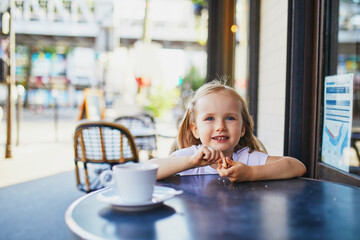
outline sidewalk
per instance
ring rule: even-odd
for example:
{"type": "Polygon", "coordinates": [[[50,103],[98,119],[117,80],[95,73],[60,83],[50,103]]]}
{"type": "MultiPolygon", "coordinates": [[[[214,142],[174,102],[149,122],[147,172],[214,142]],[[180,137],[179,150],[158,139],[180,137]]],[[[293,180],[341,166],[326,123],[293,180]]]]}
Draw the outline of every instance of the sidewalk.
{"type": "Polygon", "coordinates": [[[0,187],[6,186],[67,171],[74,169],[73,156],[72,135],[77,122],[77,109],[59,109],[58,130],[55,129],[54,109],[47,109],[40,113],[35,113],[28,110],[24,110],[20,126],[19,146],[16,146],[16,117],[13,118],[12,133],[12,158],[5,159],[6,131],[6,118],[1,122],[0,129],[0,187]]]}
{"type": "MultiPolygon", "coordinates": [[[[20,126],[20,138],[19,145],[16,147],[16,117],[13,118],[12,135],[12,158],[5,160],[6,130],[6,118],[0,124],[0,187],[7,186],[67,171],[74,170],[73,134],[78,121],[78,109],[59,109],[58,130],[55,129],[54,109],[46,109],[41,113],[35,113],[28,110],[24,110],[20,126]]],[[[166,156],[173,141],[173,138],[166,138],[158,137],[158,147],[157,156],[166,156]]],[[[172,124],[160,123],[156,126],[165,131],[176,126],[172,124]]],[[[140,160],[145,160],[144,155],[140,153],[140,160]]]]}

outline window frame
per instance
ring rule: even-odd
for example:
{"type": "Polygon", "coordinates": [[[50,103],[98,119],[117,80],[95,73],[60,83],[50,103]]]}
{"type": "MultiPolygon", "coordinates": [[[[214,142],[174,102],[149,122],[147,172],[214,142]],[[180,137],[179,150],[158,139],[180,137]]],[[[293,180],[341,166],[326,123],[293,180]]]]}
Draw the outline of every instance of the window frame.
{"type": "Polygon", "coordinates": [[[247,95],[249,112],[253,118],[254,122],[254,134],[257,135],[257,126],[258,96],[259,86],[258,88],[259,76],[259,52],[260,30],[260,0],[249,0],[249,12],[248,41],[248,77],[246,93],[247,95]]]}
{"type": "Polygon", "coordinates": [[[318,35],[316,34],[319,30],[318,11],[320,0],[306,1],[289,0],[288,5],[288,29],[286,79],[286,96],[285,117],[284,140],[284,155],[294,157],[303,162],[307,169],[305,176],[313,178],[315,174],[315,159],[317,131],[316,113],[318,109],[317,100],[317,96],[318,82],[314,80],[318,78],[318,70],[317,68],[319,60],[318,49],[318,35]]]}
{"type": "Polygon", "coordinates": [[[338,19],[336,10],[339,6],[339,0],[325,0],[303,1],[289,0],[287,62],[287,74],[285,128],[284,155],[292,156],[298,158],[306,165],[307,169],[306,177],[319,179],[357,186],[360,186],[360,177],[356,175],[344,172],[329,165],[321,162],[322,131],[323,123],[323,80],[325,76],[336,73],[337,57],[337,50],[333,51],[337,46],[337,30],[335,35],[334,32],[337,28],[330,19],[338,19]]]}

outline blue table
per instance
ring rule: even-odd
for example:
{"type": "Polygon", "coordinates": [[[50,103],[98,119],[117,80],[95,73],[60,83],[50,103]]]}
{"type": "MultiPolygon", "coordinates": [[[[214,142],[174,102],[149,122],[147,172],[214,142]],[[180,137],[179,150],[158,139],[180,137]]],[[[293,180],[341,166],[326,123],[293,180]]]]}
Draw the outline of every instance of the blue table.
{"type": "Polygon", "coordinates": [[[69,171],[38,179],[0,188],[0,240],[7,240],[43,239],[60,240],[76,239],[74,235],[67,227],[64,220],[64,213],[68,206],[74,201],[80,197],[86,194],[76,189],[75,171],[69,171]]]}
{"type": "Polygon", "coordinates": [[[359,239],[360,233],[360,189],[358,188],[329,182],[299,178],[287,180],[238,183],[232,183],[228,180],[215,175],[203,175],[201,176],[175,176],[162,181],[158,181],[156,185],[169,187],[179,190],[183,190],[183,194],[177,196],[167,201],[161,206],[151,210],[140,212],[120,212],[99,201],[96,197],[99,192],[93,192],[79,199],[68,208],[66,219],[69,228],[82,238],[101,239],[227,239],[359,239]]]}

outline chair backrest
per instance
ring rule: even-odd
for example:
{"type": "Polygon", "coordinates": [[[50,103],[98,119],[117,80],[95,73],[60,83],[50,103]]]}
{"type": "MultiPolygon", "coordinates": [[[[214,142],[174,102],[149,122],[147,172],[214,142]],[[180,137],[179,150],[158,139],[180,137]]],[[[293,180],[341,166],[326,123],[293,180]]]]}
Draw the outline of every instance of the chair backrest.
{"type": "Polygon", "coordinates": [[[121,116],[115,119],[114,122],[123,125],[129,129],[129,131],[133,133],[135,138],[135,142],[138,150],[144,150],[148,151],[149,157],[152,158],[154,154],[153,151],[157,150],[157,145],[155,124],[152,119],[150,119],[151,115],[140,114],[138,115],[127,115],[121,116]],[[140,136],[135,132],[139,132],[140,129],[140,133],[143,129],[145,131],[149,130],[154,132],[145,136],[140,136]]]}
{"type": "Polygon", "coordinates": [[[179,148],[177,140],[175,139],[171,145],[170,147],[169,154],[170,155],[174,152],[178,150],[179,150],[179,148]]]}
{"type": "Polygon", "coordinates": [[[100,163],[110,163],[115,164],[130,161],[139,162],[138,152],[133,137],[127,128],[119,124],[108,122],[98,121],[96,122],[86,122],[79,124],[76,128],[74,138],[74,143],[75,159],[76,161],[100,163]]]}
{"type": "Polygon", "coordinates": [[[145,120],[142,118],[138,116],[120,116],[114,120],[114,122],[120,124],[124,126],[130,130],[134,128],[147,128],[148,126],[145,120]]]}
{"type": "Polygon", "coordinates": [[[153,116],[148,113],[141,113],[136,116],[138,116],[142,118],[145,122],[149,128],[155,129],[155,120],[153,116]]]}

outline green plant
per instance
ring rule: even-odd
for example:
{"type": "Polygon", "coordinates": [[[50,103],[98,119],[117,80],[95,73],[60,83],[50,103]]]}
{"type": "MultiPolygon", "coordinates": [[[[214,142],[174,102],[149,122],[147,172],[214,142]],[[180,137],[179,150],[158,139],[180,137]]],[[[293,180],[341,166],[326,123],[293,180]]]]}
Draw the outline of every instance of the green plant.
{"type": "Polygon", "coordinates": [[[179,96],[180,96],[180,92],[177,88],[171,89],[165,89],[162,85],[158,85],[160,86],[155,87],[150,90],[149,98],[149,102],[148,104],[144,106],[145,110],[150,111],[154,116],[155,117],[160,117],[167,111],[173,108],[175,105],[179,96]]]}
{"type": "Polygon", "coordinates": [[[186,75],[183,80],[183,85],[185,89],[189,87],[194,91],[195,91],[204,84],[205,80],[205,78],[201,76],[201,75],[198,69],[194,66],[193,65],[190,69],[190,70],[186,75]]]}
{"type": "Polygon", "coordinates": [[[194,4],[198,4],[202,6],[207,6],[207,0],[192,0],[193,5],[194,4]]]}

